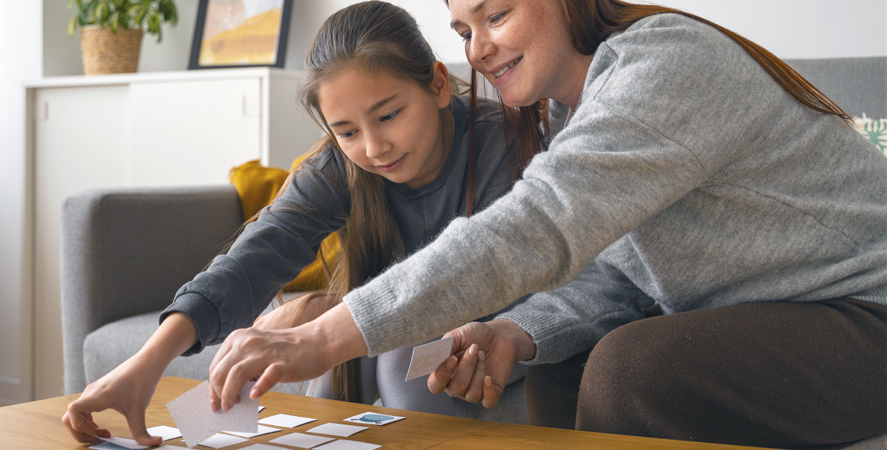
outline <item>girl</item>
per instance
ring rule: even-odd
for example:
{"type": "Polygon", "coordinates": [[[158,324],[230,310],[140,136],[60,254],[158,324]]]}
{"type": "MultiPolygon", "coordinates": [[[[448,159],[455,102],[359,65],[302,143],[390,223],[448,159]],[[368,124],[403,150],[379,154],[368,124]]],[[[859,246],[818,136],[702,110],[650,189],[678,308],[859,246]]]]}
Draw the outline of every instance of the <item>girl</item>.
{"type": "Polygon", "coordinates": [[[479,342],[487,357],[474,371],[474,356],[462,357],[468,371],[461,371],[454,356],[428,383],[441,390],[455,372],[450,392],[493,404],[505,374],[516,360],[543,365],[527,374],[528,405],[538,424],[548,413],[555,423],[593,431],[782,448],[841,444],[887,432],[887,160],[847,124],[844,112],[777,58],[747,40],[693,16],[665,8],[613,0],[449,0],[453,28],[464,38],[469,63],[498,89],[506,105],[528,107],[550,98],[551,145],[533,160],[511,192],[478,215],[454,220],[437,240],[345,297],[344,302],[312,323],[277,335],[245,330],[231,335],[216,355],[212,390],[231,402],[247,378],[262,374],[252,395],[260,395],[276,381],[300,379],[333,362],[367,353],[372,355],[430,337],[475,315],[491,313],[527,292],[546,291],[485,325],[472,324],[455,332],[462,347],[479,342]],[[659,304],[665,314],[645,320],[641,309],[659,304]]]}
{"type": "MultiPolygon", "coordinates": [[[[158,445],[161,441],[145,433],[144,410],[163,369],[175,356],[200,352],[207,345],[221,342],[232,330],[249,326],[279,290],[315,258],[322,239],[337,231],[343,249],[330,279],[330,290],[301,299],[257,323],[259,328],[295,325],[313,318],[341,300],[342,296],[436,236],[453,217],[479,212],[511,188],[516,175],[539,145],[527,145],[522,153],[507,146],[501,116],[493,103],[451,94],[453,82],[420,33],[414,19],[402,9],[376,1],[354,5],[332,15],[321,28],[307,59],[307,75],[301,91],[302,102],[329,134],[314,149],[277,200],[248,225],[226,253],[218,256],[208,269],[180,289],[170,307],[161,314],[161,326],[140,352],[87,388],[81,398],[70,405],[63,421],[77,441],[90,442],[109,433],[90,420],[91,412],[113,407],[126,415],[134,438],[143,445],[158,445]]],[[[451,398],[431,395],[421,380],[404,383],[411,348],[380,354],[375,370],[370,359],[348,361],[332,371],[332,398],[373,402],[376,378],[384,405],[452,414],[457,414],[451,398]]]]}

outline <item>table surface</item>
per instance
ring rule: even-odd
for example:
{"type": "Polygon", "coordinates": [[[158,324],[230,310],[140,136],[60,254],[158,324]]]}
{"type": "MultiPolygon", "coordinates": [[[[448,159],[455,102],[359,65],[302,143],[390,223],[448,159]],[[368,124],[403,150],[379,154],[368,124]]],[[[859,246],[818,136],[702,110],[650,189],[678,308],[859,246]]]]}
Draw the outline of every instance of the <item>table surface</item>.
{"type": "MultiPolygon", "coordinates": [[[[346,439],[378,444],[385,448],[406,450],[433,448],[437,450],[506,448],[515,449],[558,449],[591,448],[603,450],[643,449],[734,450],[752,448],[646,438],[507,424],[371,406],[274,392],[269,392],[260,399],[260,404],[266,408],[258,416],[262,418],[281,413],[313,418],[318,421],[280,432],[256,437],[244,443],[224,448],[233,450],[257,443],[263,443],[294,431],[301,432],[326,422],[343,423],[342,419],[368,411],[407,417],[406,419],[383,426],[373,426],[346,439]]],[[[85,449],[86,445],[76,443],[60,421],[69,403],[80,396],[76,394],[0,408],[0,447],[20,450],[41,449],[85,449]]],[[[201,381],[166,376],[159,383],[146,413],[148,428],[161,425],[176,426],[164,405],[197,385],[201,381]]],[[[95,421],[110,430],[112,435],[131,438],[124,417],[113,410],[93,414],[95,421]]],[[[184,440],[177,438],[163,443],[185,447],[184,440]]]]}

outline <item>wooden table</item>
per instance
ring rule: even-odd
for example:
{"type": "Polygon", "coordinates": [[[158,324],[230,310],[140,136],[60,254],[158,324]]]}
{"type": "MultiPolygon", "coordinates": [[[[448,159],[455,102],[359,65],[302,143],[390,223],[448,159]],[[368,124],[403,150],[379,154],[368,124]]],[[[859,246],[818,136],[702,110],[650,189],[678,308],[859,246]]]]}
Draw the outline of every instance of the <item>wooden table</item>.
{"type": "MultiPolygon", "coordinates": [[[[279,432],[256,437],[245,443],[224,448],[233,450],[257,443],[263,443],[294,431],[301,432],[326,422],[343,423],[342,419],[368,411],[407,417],[406,419],[380,427],[373,426],[347,439],[380,444],[383,448],[404,450],[433,448],[437,450],[510,448],[508,449],[561,449],[592,448],[602,450],[646,449],[735,450],[751,448],[733,446],[655,439],[498,423],[349,403],[273,392],[269,392],[261,398],[260,404],[266,407],[260,414],[260,418],[282,413],[319,419],[315,422],[279,432]]],[[[78,444],[70,436],[60,421],[69,403],[80,396],[76,394],[0,408],[0,448],[17,450],[70,449],[85,449],[85,445],[78,444]]],[[[197,385],[200,381],[171,377],[161,379],[146,413],[147,427],[162,425],[175,426],[165,406],[170,401],[197,385]]],[[[97,423],[109,429],[114,436],[131,438],[124,417],[112,410],[93,414],[97,423]]],[[[179,438],[163,443],[185,447],[184,441],[179,438]]]]}

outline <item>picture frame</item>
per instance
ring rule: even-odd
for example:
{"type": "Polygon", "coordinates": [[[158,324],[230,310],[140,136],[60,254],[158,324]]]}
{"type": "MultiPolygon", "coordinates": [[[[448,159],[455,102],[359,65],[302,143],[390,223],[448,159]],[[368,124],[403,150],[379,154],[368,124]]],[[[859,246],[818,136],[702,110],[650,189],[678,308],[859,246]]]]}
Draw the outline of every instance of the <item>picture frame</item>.
{"type": "Polygon", "coordinates": [[[188,70],[223,68],[265,67],[284,67],[293,0],[199,0],[198,13],[192,43],[188,70]]]}

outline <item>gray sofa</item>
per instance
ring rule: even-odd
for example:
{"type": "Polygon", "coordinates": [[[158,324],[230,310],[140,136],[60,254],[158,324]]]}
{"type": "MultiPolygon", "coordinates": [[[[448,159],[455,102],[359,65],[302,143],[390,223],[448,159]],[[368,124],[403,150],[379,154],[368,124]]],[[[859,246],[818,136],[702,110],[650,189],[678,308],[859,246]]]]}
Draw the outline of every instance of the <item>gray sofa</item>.
{"type": "MultiPolygon", "coordinates": [[[[220,244],[228,240],[242,221],[239,199],[232,185],[199,188],[122,188],[85,191],[69,197],[63,205],[62,226],[61,294],[65,361],[65,389],[67,394],[79,392],[138,350],[156,328],[159,311],[168,305],[177,289],[202,269],[220,249],[220,244]]],[[[799,72],[853,116],[887,118],[887,58],[867,58],[787,61],[799,72]]],[[[521,381],[509,387],[509,394],[496,409],[488,411],[463,403],[465,417],[520,423],[528,423],[521,381]]],[[[204,380],[215,349],[210,347],[200,355],[175,360],[164,374],[204,380]]],[[[887,448],[887,434],[850,446],[855,449],[887,448]]],[[[464,77],[468,72],[467,65],[456,65],[450,70],[464,77]]],[[[281,390],[298,393],[298,385],[282,385],[281,390]]]]}

